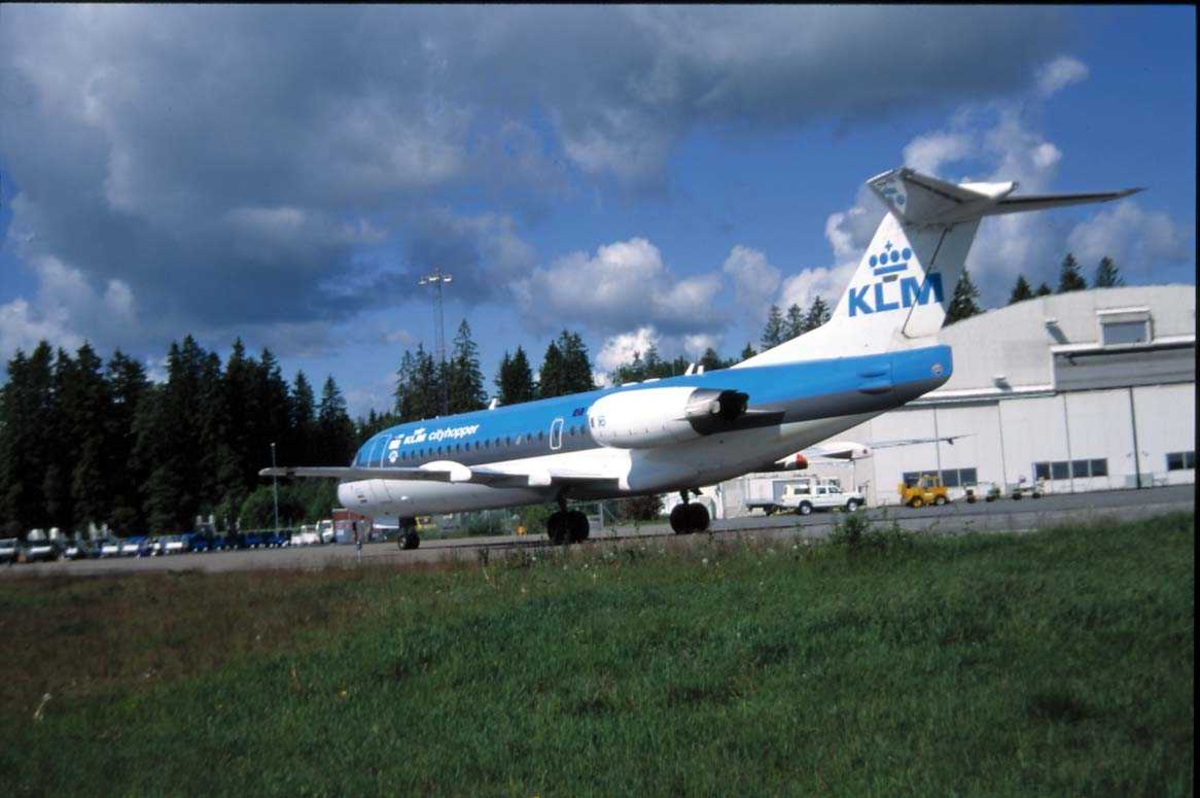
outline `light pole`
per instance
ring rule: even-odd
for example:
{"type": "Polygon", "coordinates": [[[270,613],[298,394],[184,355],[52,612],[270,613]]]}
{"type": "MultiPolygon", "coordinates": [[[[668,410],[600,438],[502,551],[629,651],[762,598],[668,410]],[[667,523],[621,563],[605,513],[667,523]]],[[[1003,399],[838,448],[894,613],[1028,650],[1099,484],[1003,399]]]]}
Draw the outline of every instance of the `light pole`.
{"type": "Polygon", "coordinates": [[[435,343],[440,366],[441,398],[441,412],[443,416],[448,414],[448,387],[446,383],[443,304],[443,286],[452,282],[452,275],[442,273],[439,265],[434,272],[419,279],[418,286],[432,285],[434,289],[433,296],[435,316],[435,343]]]}
{"type": "Polygon", "coordinates": [[[274,529],[278,532],[279,526],[278,502],[277,481],[277,476],[273,473],[276,466],[276,456],[275,458],[276,445],[274,441],[270,445],[271,450],[273,487],[274,509],[274,529]]]}

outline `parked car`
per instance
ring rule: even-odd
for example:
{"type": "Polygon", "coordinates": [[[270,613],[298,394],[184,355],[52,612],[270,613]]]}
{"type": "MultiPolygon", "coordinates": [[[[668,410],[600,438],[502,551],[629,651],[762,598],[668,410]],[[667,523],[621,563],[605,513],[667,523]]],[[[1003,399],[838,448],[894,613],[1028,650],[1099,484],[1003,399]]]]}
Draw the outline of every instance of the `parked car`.
{"type": "Polygon", "coordinates": [[[266,536],[267,546],[274,548],[282,548],[290,545],[290,533],[286,530],[275,530],[266,536]]]}
{"type": "Polygon", "coordinates": [[[316,530],[315,526],[302,526],[299,532],[291,533],[289,541],[289,546],[297,546],[320,545],[321,541],[320,535],[316,530]]]}
{"type": "Polygon", "coordinates": [[[91,542],[81,538],[76,538],[66,542],[60,550],[60,558],[71,560],[95,558],[99,556],[99,550],[97,546],[91,542]]]}
{"type": "Polygon", "coordinates": [[[799,515],[808,515],[817,510],[843,510],[847,512],[854,512],[865,504],[865,499],[860,491],[843,492],[837,484],[808,484],[788,485],[781,500],[784,507],[793,507],[799,515]]]}
{"type": "Polygon", "coordinates": [[[183,540],[183,548],[185,552],[197,553],[210,551],[212,547],[211,541],[208,535],[198,532],[189,532],[181,536],[183,540]]]}
{"type": "Polygon", "coordinates": [[[38,540],[34,541],[27,541],[20,550],[19,559],[24,562],[31,562],[52,560],[57,558],[59,553],[57,545],[53,542],[48,540],[38,540]]]}
{"type": "Polygon", "coordinates": [[[122,541],[114,538],[108,538],[100,541],[96,544],[97,556],[101,558],[121,556],[122,541]]]}
{"type": "Polygon", "coordinates": [[[0,540],[0,563],[6,563],[10,565],[17,561],[19,552],[19,540],[16,538],[5,538],[0,540]]]}

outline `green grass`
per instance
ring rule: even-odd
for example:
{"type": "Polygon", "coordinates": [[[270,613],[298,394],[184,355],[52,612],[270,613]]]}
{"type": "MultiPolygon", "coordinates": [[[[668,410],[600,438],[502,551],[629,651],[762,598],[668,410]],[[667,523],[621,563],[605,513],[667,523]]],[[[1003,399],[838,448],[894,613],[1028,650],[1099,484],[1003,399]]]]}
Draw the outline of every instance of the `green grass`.
{"type": "Polygon", "coordinates": [[[439,569],[348,568],[306,573],[135,576],[99,579],[32,578],[0,581],[4,679],[0,687],[0,794],[53,793],[134,794],[748,794],[927,795],[1096,794],[1191,795],[1193,786],[1194,517],[1189,513],[1134,523],[1065,528],[1029,535],[981,535],[928,539],[873,535],[820,546],[715,540],[677,551],[672,540],[598,546],[439,569]]]}

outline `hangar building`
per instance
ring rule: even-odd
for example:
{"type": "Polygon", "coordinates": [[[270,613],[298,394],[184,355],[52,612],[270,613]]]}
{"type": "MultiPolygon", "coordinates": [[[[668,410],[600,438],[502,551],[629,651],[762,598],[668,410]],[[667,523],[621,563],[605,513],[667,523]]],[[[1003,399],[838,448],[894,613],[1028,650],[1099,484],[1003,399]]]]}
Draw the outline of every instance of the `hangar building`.
{"type": "MultiPolygon", "coordinates": [[[[840,477],[843,486],[862,489],[870,505],[898,503],[897,483],[921,473],[940,472],[953,497],[962,497],[966,486],[1010,488],[1020,482],[1040,481],[1048,493],[1132,488],[1195,482],[1196,351],[1195,286],[1168,285],[1094,289],[1031,299],[966,319],[941,330],[941,340],[954,348],[954,374],[946,384],[930,394],[836,436],[873,447],[872,455],[850,462],[812,462],[806,473],[840,477]],[[954,442],[875,446],[905,439],[953,437],[954,442]]],[[[729,518],[744,513],[740,503],[745,477],[722,484],[714,497],[729,518]]]]}

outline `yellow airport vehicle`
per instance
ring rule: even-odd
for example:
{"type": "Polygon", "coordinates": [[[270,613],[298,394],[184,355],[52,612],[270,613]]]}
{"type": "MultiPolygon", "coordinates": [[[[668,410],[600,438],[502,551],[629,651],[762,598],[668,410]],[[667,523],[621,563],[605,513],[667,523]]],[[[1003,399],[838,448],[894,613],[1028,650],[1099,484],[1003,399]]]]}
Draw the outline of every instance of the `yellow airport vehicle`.
{"type": "Polygon", "coordinates": [[[936,474],[922,474],[914,485],[899,483],[898,490],[902,504],[915,508],[930,505],[941,506],[949,503],[948,491],[936,474]]]}

